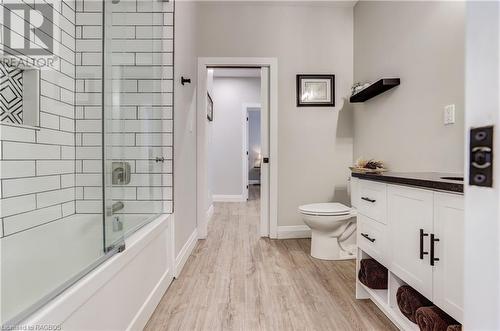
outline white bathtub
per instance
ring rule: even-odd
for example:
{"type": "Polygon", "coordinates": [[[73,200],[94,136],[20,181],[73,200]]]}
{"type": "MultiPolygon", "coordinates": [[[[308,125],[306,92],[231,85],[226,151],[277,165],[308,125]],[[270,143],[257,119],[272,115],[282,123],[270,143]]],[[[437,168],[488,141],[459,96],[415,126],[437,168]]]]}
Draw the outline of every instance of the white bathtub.
{"type": "Polygon", "coordinates": [[[142,330],[163,295],[173,279],[173,244],[173,215],[162,215],[133,234],[126,241],[126,250],[113,256],[36,312],[20,325],[28,325],[59,326],[64,330],[120,330],[142,330]]]}

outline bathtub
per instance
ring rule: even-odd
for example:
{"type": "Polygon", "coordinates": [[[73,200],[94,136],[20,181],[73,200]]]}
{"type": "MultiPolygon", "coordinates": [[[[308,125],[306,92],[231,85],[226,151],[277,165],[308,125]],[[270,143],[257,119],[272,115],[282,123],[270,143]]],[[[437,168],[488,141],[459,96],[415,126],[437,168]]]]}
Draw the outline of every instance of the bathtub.
{"type": "Polygon", "coordinates": [[[119,331],[128,330],[142,330],[157,305],[173,279],[174,250],[173,231],[173,215],[162,215],[143,227],[126,239],[126,249],[122,252],[114,255],[38,310],[20,324],[22,326],[29,326],[68,330],[115,330],[119,331]]]}

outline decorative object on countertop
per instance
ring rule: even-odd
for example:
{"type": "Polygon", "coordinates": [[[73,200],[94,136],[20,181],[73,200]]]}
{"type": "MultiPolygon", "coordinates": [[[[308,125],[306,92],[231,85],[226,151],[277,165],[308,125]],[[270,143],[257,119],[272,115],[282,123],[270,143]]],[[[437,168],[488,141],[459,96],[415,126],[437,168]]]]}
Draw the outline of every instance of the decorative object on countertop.
{"type": "Polygon", "coordinates": [[[373,259],[364,259],[360,261],[360,268],[358,274],[358,278],[363,284],[372,289],[387,289],[388,285],[388,269],[373,259]]]}
{"type": "Polygon", "coordinates": [[[388,171],[384,166],[383,162],[382,161],[372,160],[374,159],[367,160],[360,158],[355,163],[353,167],[349,167],[352,172],[363,173],[378,173],[386,171],[388,171]]]}
{"type": "Polygon", "coordinates": [[[458,322],[439,308],[436,306],[432,306],[428,307],[423,307],[419,308],[416,312],[416,320],[420,330],[423,331],[446,331],[450,329],[456,329],[457,326],[461,327],[459,322],[458,322]]]}
{"type": "Polygon", "coordinates": [[[400,85],[400,78],[383,78],[373,83],[352,95],[350,98],[350,103],[357,103],[366,101],[388,90],[400,85]]]}
{"type": "Polygon", "coordinates": [[[207,118],[209,121],[213,121],[213,108],[214,106],[213,101],[210,95],[210,94],[207,93],[207,118]]]}
{"type": "Polygon", "coordinates": [[[296,76],[297,102],[297,107],[335,107],[335,75],[327,74],[299,74],[296,76]]]}
{"type": "Polygon", "coordinates": [[[432,302],[426,298],[414,289],[407,285],[403,285],[398,288],[396,295],[397,303],[401,313],[414,323],[417,323],[416,313],[419,308],[425,307],[432,306],[432,302]]]}

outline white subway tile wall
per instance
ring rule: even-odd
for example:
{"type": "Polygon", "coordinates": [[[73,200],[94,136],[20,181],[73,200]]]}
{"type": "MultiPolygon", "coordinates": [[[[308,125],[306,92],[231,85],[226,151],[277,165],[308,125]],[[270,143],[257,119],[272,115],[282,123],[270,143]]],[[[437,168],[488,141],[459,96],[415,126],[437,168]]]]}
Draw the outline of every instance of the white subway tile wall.
{"type": "MultiPolygon", "coordinates": [[[[8,236],[42,226],[75,214],[89,214],[102,213],[102,91],[102,0],[57,0],[55,4],[55,51],[58,58],[53,68],[41,70],[40,122],[39,128],[9,125],[0,125],[0,236],[8,236]]],[[[106,3],[113,7],[113,38],[110,48],[113,52],[113,71],[116,76],[112,83],[119,88],[113,98],[120,101],[120,107],[115,107],[109,116],[113,119],[109,125],[109,142],[114,148],[109,157],[129,163],[132,171],[130,184],[112,188],[113,200],[124,202],[125,208],[120,213],[143,219],[159,213],[172,213],[172,173],[173,125],[172,117],[173,91],[173,1],[165,2],[154,0],[122,0],[117,4],[106,3]],[[164,163],[155,163],[157,157],[164,158],[164,163]]],[[[34,6],[31,0],[17,0],[30,6],[34,6]]]]}
{"type": "MultiPolygon", "coordinates": [[[[172,169],[173,127],[172,114],[173,92],[173,1],[165,2],[154,0],[121,0],[118,4],[106,3],[112,9],[111,56],[113,79],[110,83],[113,88],[113,108],[106,118],[112,120],[107,123],[107,144],[113,148],[107,150],[107,159],[129,163],[131,170],[130,184],[114,185],[111,190],[112,200],[124,202],[124,208],[116,213],[123,215],[136,222],[159,213],[172,213],[172,169]],[[154,162],[157,157],[165,159],[163,163],[154,162]]],[[[102,3],[88,0],[77,1],[76,12],[76,122],[76,212],[84,214],[102,213],[102,178],[101,173],[103,113],[101,106],[102,100],[102,14],[102,3]]]]}
{"type": "MultiPolygon", "coordinates": [[[[74,178],[75,166],[74,151],[75,132],[74,128],[75,114],[74,94],[75,90],[75,2],[70,0],[54,1],[54,51],[57,58],[53,67],[46,67],[41,70],[40,91],[40,117],[39,128],[0,125],[0,220],[0,236],[8,236],[61,219],[75,213],[75,193],[74,180],[68,180],[68,177],[74,178]]],[[[5,48],[6,53],[19,59],[31,60],[28,54],[20,54],[5,48]]],[[[15,2],[35,8],[35,2],[18,0],[15,2]]],[[[2,28],[8,30],[1,20],[2,28]]],[[[11,31],[20,36],[19,31],[11,31]]],[[[15,11],[10,15],[18,15],[15,11]]],[[[4,7],[4,11],[10,10],[4,7]]]]}

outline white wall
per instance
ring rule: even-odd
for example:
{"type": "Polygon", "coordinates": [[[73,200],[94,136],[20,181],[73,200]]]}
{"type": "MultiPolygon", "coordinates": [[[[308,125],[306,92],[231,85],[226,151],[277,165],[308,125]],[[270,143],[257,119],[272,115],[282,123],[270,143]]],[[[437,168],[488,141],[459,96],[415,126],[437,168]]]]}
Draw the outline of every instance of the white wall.
{"type": "Polygon", "coordinates": [[[265,3],[204,3],[200,5],[200,14],[199,18],[200,56],[215,57],[231,56],[236,57],[277,57],[279,78],[278,99],[279,112],[278,116],[279,126],[278,147],[279,151],[278,206],[278,225],[298,225],[303,224],[297,210],[298,206],[305,203],[335,200],[335,190],[343,188],[344,193],[347,185],[348,166],[352,161],[352,138],[337,140],[337,128],[342,95],[347,97],[352,81],[353,53],[353,8],[345,4],[265,3]],[[295,103],[295,75],[300,73],[335,73],[336,79],[337,108],[296,108],[295,103]]]}
{"type": "Polygon", "coordinates": [[[175,6],[175,67],[174,90],[175,95],[174,106],[174,184],[175,242],[175,255],[177,256],[186,242],[196,228],[196,103],[196,88],[197,66],[196,48],[197,40],[196,31],[197,11],[195,2],[185,1],[178,1],[175,6]],[[180,76],[191,78],[192,84],[180,85],[180,76]]]}
{"type": "Polygon", "coordinates": [[[246,131],[245,124],[246,113],[242,108],[245,103],[260,103],[260,78],[225,78],[215,77],[213,80],[213,87],[212,96],[214,103],[214,120],[211,124],[212,128],[212,134],[211,143],[209,146],[209,159],[211,171],[211,182],[213,186],[211,190],[215,200],[217,196],[232,196],[236,198],[244,196],[242,184],[244,180],[242,169],[244,161],[242,153],[246,131]]]}
{"type": "Polygon", "coordinates": [[[384,160],[390,169],[396,171],[422,171],[463,172],[464,148],[464,55],[465,3],[452,1],[407,2],[387,1],[362,1],[357,3],[354,10],[354,73],[355,81],[374,81],[382,77],[401,77],[401,85],[392,90],[369,101],[355,106],[355,124],[354,153],[355,157],[375,158],[384,160]],[[456,104],[456,124],[449,126],[443,125],[443,107],[449,104],[456,104]]]}

